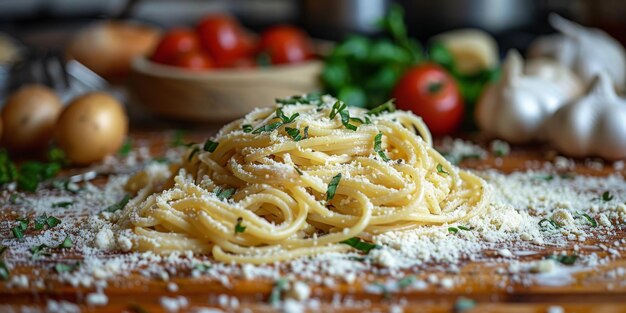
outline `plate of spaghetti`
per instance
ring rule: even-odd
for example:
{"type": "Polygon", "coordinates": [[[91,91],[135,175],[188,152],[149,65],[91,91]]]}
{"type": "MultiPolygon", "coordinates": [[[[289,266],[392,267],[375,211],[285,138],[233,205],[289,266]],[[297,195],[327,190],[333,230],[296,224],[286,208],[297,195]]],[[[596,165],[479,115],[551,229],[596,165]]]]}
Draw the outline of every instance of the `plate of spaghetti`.
{"type": "Polygon", "coordinates": [[[151,177],[144,172],[130,179],[129,184],[142,186],[126,207],[118,224],[120,230],[133,229],[133,250],[166,253],[177,251],[192,251],[196,253],[210,253],[216,260],[226,262],[263,264],[333,251],[345,251],[355,248],[366,251],[377,247],[367,241],[374,235],[390,231],[462,221],[480,213],[485,208],[489,190],[485,182],[479,177],[455,167],[433,149],[430,133],[420,118],[408,112],[396,111],[391,100],[370,111],[351,107],[329,96],[305,95],[277,101],[275,107],[258,109],[222,128],[216,136],[201,144],[190,144],[181,161],[171,167],[172,176],[165,178],[151,177]]]}

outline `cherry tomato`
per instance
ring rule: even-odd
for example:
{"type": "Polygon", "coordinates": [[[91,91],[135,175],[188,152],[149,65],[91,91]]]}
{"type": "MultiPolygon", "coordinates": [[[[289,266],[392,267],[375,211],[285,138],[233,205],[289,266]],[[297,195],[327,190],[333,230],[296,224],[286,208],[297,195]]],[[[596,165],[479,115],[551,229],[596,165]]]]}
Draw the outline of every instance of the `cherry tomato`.
{"type": "Polygon", "coordinates": [[[173,65],[196,71],[200,71],[209,69],[213,67],[213,63],[210,57],[205,53],[201,51],[191,51],[179,55],[173,65]]]}
{"type": "Polygon", "coordinates": [[[152,61],[164,64],[171,64],[176,61],[178,55],[199,49],[199,42],[197,36],[193,31],[186,29],[174,29],[165,34],[159,43],[151,59],[152,61]]]}
{"type": "Polygon", "coordinates": [[[254,45],[251,38],[245,32],[236,20],[231,17],[222,15],[214,15],[206,18],[201,21],[197,27],[197,31],[200,41],[201,46],[210,54],[218,67],[225,67],[232,66],[237,60],[248,57],[253,54],[254,45]]]}
{"type": "Polygon", "coordinates": [[[434,135],[444,135],[452,133],[458,128],[462,121],[464,106],[456,81],[441,67],[435,64],[426,63],[409,69],[401,78],[396,85],[393,91],[393,96],[399,109],[412,111],[416,114],[422,117],[424,121],[434,135]]]}
{"type": "Polygon", "coordinates": [[[301,62],[305,60],[310,59],[314,56],[313,45],[308,35],[301,30],[292,26],[283,25],[273,27],[267,30],[262,33],[259,48],[259,53],[266,53],[270,56],[271,64],[288,64],[301,62]]]}

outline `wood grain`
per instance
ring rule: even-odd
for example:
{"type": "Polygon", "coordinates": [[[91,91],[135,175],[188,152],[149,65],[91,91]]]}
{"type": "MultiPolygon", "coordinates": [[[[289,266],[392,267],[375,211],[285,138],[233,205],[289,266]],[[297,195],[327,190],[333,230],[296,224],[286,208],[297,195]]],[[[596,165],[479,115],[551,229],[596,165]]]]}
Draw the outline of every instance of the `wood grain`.
{"type": "MultiPolygon", "coordinates": [[[[446,289],[431,283],[426,289],[382,295],[367,293],[361,280],[354,284],[338,283],[332,287],[313,287],[312,296],[320,299],[319,312],[388,312],[401,302],[405,312],[452,312],[458,299],[468,298],[476,301],[476,306],[466,312],[547,312],[550,305],[559,305],[567,312],[626,312],[626,285],[623,277],[618,279],[606,277],[606,272],[612,269],[626,266],[626,257],[618,257],[613,261],[589,271],[576,273],[572,284],[553,287],[537,285],[528,286],[524,283],[511,281],[510,276],[497,270],[505,265],[501,263],[481,261],[463,261],[458,273],[448,272],[446,264],[432,264],[426,269],[421,269],[411,272],[418,278],[425,279],[432,274],[442,277],[455,277],[463,282],[446,289]],[[337,297],[353,299],[357,302],[371,302],[368,307],[343,307],[332,304],[337,297]]],[[[52,280],[47,281],[44,288],[31,287],[27,289],[10,288],[0,282],[0,312],[9,312],[13,309],[32,308],[45,308],[47,299],[66,300],[79,304],[85,312],[165,312],[159,301],[161,297],[185,296],[190,304],[184,311],[191,311],[195,308],[218,307],[218,296],[224,294],[237,297],[241,305],[235,311],[249,309],[255,312],[271,312],[275,310],[266,302],[273,283],[269,281],[247,281],[235,278],[231,279],[232,287],[228,288],[207,278],[191,278],[183,273],[170,279],[180,287],[178,292],[169,292],[166,282],[136,274],[110,282],[105,292],[109,299],[107,306],[91,307],[84,305],[85,295],[94,290],[80,287],[75,288],[52,280]]],[[[541,165],[529,161],[542,161],[554,154],[541,147],[526,147],[513,150],[511,154],[498,161],[492,158],[485,160],[467,160],[461,165],[471,168],[497,168],[504,172],[526,169],[541,165]]],[[[162,132],[150,133],[136,133],[132,136],[151,142],[151,151],[158,153],[164,149],[166,137],[162,132]]],[[[573,170],[578,173],[601,176],[617,172],[608,164],[601,168],[586,167],[581,160],[573,170]]],[[[595,252],[602,256],[604,252],[594,247],[601,243],[591,237],[581,247],[583,253],[595,252]]],[[[537,250],[538,254],[520,257],[524,260],[541,259],[556,248],[546,247],[537,250]]],[[[626,236],[626,228],[617,228],[614,236],[606,239],[605,244],[626,236]]],[[[18,267],[11,274],[23,273],[32,277],[34,268],[18,267]]],[[[14,218],[11,212],[0,212],[3,220],[14,218]]],[[[205,134],[194,134],[195,138],[203,138],[205,134]]],[[[76,257],[68,254],[65,259],[76,257]]],[[[382,280],[386,277],[373,277],[382,280]]]]}

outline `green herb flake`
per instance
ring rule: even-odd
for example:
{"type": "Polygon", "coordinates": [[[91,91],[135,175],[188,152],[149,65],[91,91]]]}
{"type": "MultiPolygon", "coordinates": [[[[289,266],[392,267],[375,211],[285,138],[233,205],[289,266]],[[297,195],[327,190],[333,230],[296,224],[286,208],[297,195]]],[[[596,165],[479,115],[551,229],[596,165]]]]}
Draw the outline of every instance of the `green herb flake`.
{"type": "Polygon", "coordinates": [[[292,116],[288,117],[285,115],[281,108],[278,108],[276,111],[276,117],[280,119],[281,119],[282,123],[284,124],[288,124],[294,121],[299,115],[299,113],[294,113],[292,116]]]}
{"type": "Polygon", "coordinates": [[[118,151],[118,155],[125,157],[129,155],[132,150],[133,146],[132,140],[129,137],[120,148],[118,151]]]}
{"type": "Polygon", "coordinates": [[[245,228],[247,227],[242,225],[243,219],[244,218],[240,217],[237,220],[237,222],[234,229],[236,235],[238,233],[242,233],[247,229],[245,228]]]}
{"type": "Polygon", "coordinates": [[[302,177],[303,173],[298,167],[294,166],[295,171],[300,175],[301,175],[302,177]]]}
{"type": "Polygon", "coordinates": [[[242,124],[242,129],[244,133],[251,133],[253,130],[253,126],[249,124],[244,124],[243,126],[242,124]]]}
{"type": "Polygon", "coordinates": [[[1,280],[5,281],[9,279],[10,275],[9,269],[8,268],[5,263],[5,262],[0,260],[0,280],[1,280]]]}
{"type": "Polygon", "coordinates": [[[283,125],[283,122],[273,122],[275,123],[268,124],[260,127],[253,131],[252,134],[259,134],[263,132],[270,132],[278,128],[283,125]]]}
{"type": "Polygon", "coordinates": [[[350,124],[350,115],[348,110],[344,110],[340,112],[339,112],[341,119],[341,121],[344,126],[345,127],[350,130],[355,131],[358,129],[356,125],[350,124]]]}
{"type": "Polygon", "coordinates": [[[278,304],[281,300],[282,294],[286,291],[288,287],[288,283],[287,279],[283,278],[281,278],[275,281],[271,292],[269,298],[269,303],[273,305],[274,305],[278,304]]]}
{"type": "Polygon", "coordinates": [[[126,194],[121,200],[107,207],[104,211],[111,213],[113,213],[122,209],[127,205],[131,198],[132,197],[128,194],[126,194]]]}
{"type": "Polygon", "coordinates": [[[230,199],[235,193],[236,192],[236,188],[225,188],[217,187],[214,192],[218,199],[223,201],[224,200],[230,199]]]}
{"type": "Polygon", "coordinates": [[[290,137],[296,142],[301,140],[302,138],[301,134],[300,136],[300,132],[298,129],[287,127],[285,127],[285,130],[290,137]]]}
{"type": "Polygon", "coordinates": [[[13,236],[19,240],[22,240],[24,237],[24,232],[20,226],[16,226],[12,228],[11,227],[11,231],[13,235],[13,236]]]}
{"type": "Polygon", "coordinates": [[[442,164],[438,164],[436,167],[438,173],[441,174],[449,175],[449,172],[445,171],[442,164]]]}
{"type": "Polygon", "coordinates": [[[598,225],[598,224],[595,218],[592,217],[587,214],[584,213],[580,215],[585,218],[588,221],[592,228],[593,227],[597,227],[598,225]]]}
{"type": "Polygon", "coordinates": [[[363,241],[356,237],[351,238],[340,242],[350,246],[367,254],[373,249],[379,249],[382,247],[381,246],[363,241]]]}
{"type": "Polygon", "coordinates": [[[49,246],[45,244],[39,244],[41,245],[31,247],[30,250],[31,254],[31,259],[35,260],[41,256],[50,256],[51,254],[49,250],[49,246]]]}
{"type": "Polygon", "coordinates": [[[542,230],[545,230],[550,226],[555,229],[561,228],[561,227],[557,222],[552,219],[545,218],[541,220],[538,223],[542,230]]]}
{"type": "Polygon", "coordinates": [[[70,201],[66,201],[64,202],[59,202],[52,204],[52,208],[66,208],[74,204],[70,201]]]}
{"type": "Polygon", "coordinates": [[[455,227],[449,227],[448,230],[448,232],[454,234],[458,233],[459,229],[455,227]]]}
{"type": "Polygon", "coordinates": [[[63,242],[57,247],[60,248],[68,249],[73,247],[73,242],[69,235],[66,235],[65,240],[64,238],[63,242]]]}
{"type": "Polygon", "coordinates": [[[609,191],[605,191],[601,196],[601,200],[605,202],[608,202],[614,199],[614,197],[609,191]]]}
{"type": "Polygon", "coordinates": [[[78,262],[76,262],[72,264],[59,263],[55,264],[54,269],[57,273],[71,272],[77,269],[80,265],[80,263],[78,262]]]}
{"type": "Polygon", "coordinates": [[[334,198],[336,191],[336,190],[343,174],[340,173],[338,174],[332,178],[328,185],[326,195],[326,201],[328,201],[334,198]]]}
{"type": "Polygon", "coordinates": [[[376,116],[381,114],[385,112],[391,113],[395,111],[396,109],[394,103],[395,99],[392,99],[366,112],[367,115],[371,115],[376,116]]]}
{"type": "Polygon", "coordinates": [[[335,116],[347,108],[347,104],[341,101],[336,101],[331,109],[331,111],[329,115],[330,120],[331,119],[335,118],[335,116]]]}
{"type": "Polygon", "coordinates": [[[47,224],[49,228],[52,228],[56,226],[61,223],[61,220],[53,216],[49,216],[46,220],[46,224],[47,224]]]}
{"type": "Polygon", "coordinates": [[[403,289],[413,284],[416,280],[415,276],[408,276],[399,280],[397,283],[398,288],[403,289]]]}
{"type": "Polygon", "coordinates": [[[304,104],[302,105],[311,104],[319,104],[321,101],[321,94],[316,92],[314,93],[310,93],[302,96],[298,95],[287,98],[281,99],[275,99],[276,103],[284,105],[289,105],[304,104]]]}
{"type": "Polygon", "coordinates": [[[219,144],[218,142],[215,142],[209,139],[208,138],[204,144],[203,149],[203,150],[207,152],[211,152],[211,153],[215,151],[219,144]]]}
{"type": "Polygon", "coordinates": [[[188,157],[188,161],[191,162],[194,156],[199,152],[200,152],[200,148],[196,146],[195,146],[190,153],[188,157]]]}
{"type": "Polygon", "coordinates": [[[386,155],[382,148],[382,136],[383,136],[382,132],[380,132],[375,136],[374,141],[374,151],[386,162],[391,160],[386,156],[386,155]]]}
{"type": "Polygon", "coordinates": [[[193,270],[195,270],[201,272],[206,272],[211,269],[211,265],[202,263],[198,263],[193,266],[193,270]]]}
{"type": "Polygon", "coordinates": [[[572,265],[577,261],[578,257],[576,254],[568,255],[561,254],[557,255],[554,254],[549,256],[548,255],[547,259],[551,259],[560,262],[561,264],[568,265],[572,265]]]}

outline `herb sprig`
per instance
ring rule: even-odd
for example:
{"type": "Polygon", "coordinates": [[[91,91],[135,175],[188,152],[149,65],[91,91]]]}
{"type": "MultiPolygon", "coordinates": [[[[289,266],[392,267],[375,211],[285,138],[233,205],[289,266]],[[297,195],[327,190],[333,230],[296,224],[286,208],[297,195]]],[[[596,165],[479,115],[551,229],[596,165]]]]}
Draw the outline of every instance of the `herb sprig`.
{"type": "Polygon", "coordinates": [[[380,132],[375,136],[374,141],[374,149],[381,158],[386,162],[390,161],[390,160],[387,156],[382,148],[382,138],[383,134],[384,133],[380,132]]]}
{"type": "Polygon", "coordinates": [[[332,178],[328,185],[326,195],[326,201],[332,200],[334,197],[338,186],[342,177],[342,173],[338,173],[337,175],[332,178]]]}
{"type": "Polygon", "coordinates": [[[373,249],[379,249],[382,247],[381,246],[363,241],[357,237],[353,237],[351,238],[340,242],[350,246],[367,254],[368,253],[373,249]]]}

